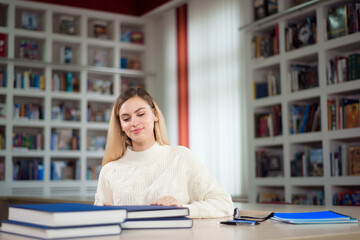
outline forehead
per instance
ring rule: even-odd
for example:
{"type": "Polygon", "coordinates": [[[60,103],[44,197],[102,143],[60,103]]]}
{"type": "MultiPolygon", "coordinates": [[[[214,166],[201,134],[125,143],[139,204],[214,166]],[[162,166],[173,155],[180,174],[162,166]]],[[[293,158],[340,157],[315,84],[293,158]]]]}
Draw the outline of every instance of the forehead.
{"type": "Polygon", "coordinates": [[[126,113],[131,113],[138,110],[138,109],[143,108],[149,109],[150,107],[149,105],[145,100],[138,96],[136,96],[131,98],[130,98],[123,103],[119,111],[120,115],[126,113]]]}

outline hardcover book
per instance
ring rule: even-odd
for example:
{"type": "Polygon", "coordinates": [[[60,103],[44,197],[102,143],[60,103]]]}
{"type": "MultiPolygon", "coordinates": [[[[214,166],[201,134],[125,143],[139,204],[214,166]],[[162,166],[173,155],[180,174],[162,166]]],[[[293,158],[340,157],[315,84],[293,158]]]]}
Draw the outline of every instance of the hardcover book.
{"type": "Polygon", "coordinates": [[[266,0],[255,0],[254,3],[254,14],[255,20],[257,20],[266,17],[268,15],[267,10],[267,5],[266,0]]]}
{"type": "Polygon", "coordinates": [[[94,65],[96,66],[103,67],[107,67],[108,63],[107,61],[108,57],[108,51],[105,49],[97,49],[96,51],[95,49],[94,65]]]}
{"type": "Polygon", "coordinates": [[[328,13],[328,38],[331,39],[343,36],[345,36],[347,31],[347,27],[346,4],[341,4],[341,5],[331,8],[329,8],[328,13]]]}
{"type": "Polygon", "coordinates": [[[181,217],[188,216],[189,214],[189,209],[185,207],[168,206],[154,205],[125,205],[121,206],[117,206],[118,208],[125,209],[127,212],[127,218],[130,219],[137,219],[142,218],[140,219],[149,218],[153,218],[174,217],[181,217]]]}
{"type": "Polygon", "coordinates": [[[61,227],[70,226],[89,225],[102,224],[121,223],[126,219],[127,215],[126,210],[123,208],[115,206],[96,206],[88,204],[74,203],[57,203],[53,204],[39,204],[17,205],[9,205],[9,215],[8,219],[13,221],[28,222],[35,224],[53,227],[61,227]]]}
{"type": "Polygon", "coordinates": [[[28,12],[24,11],[23,13],[22,11],[22,27],[23,29],[32,30],[38,30],[38,24],[37,13],[32,12],[28,12]]]}
{"type": "Polygon", "coordinates": [[[50,227],[41,225],[15,221],[8,220],[2,222],[1,232],[23,236],[44,239],[62,239],[66,238],[89,237],[111,235],[117,235],[121,233],[121,229],[120,224],[107,224],[91,225],[79,226],[57,227],[50,227]]]}
{"type": "Polygon", "coordinates": [[[107,26],[106,22],[104,21],[95,21],[93,26],[94,36],[96,38],[104,39],[108,39],[107,26]]]}
{"type": "Polygon", "coordinates": [[[136,219],[129,219],[127,220],[123,223],[121,223],[121,228],[124,229],[164,229],[185,228],[191,228],[193,224],[193,220],[189,218],[185,217],[173,217],[169,218],[158,218],[136,219]]]}
{"type": "Polygon", "coordinates": [[[63,15],[59,17],[60,21],[59,28],[59,32],[63,34],[74,35],[75,31],[75,25],[74,20],[76,19],[72,16],[69,16],[63,15]]]}
{"type": "Polygon", "coordinates": [[[7,57],[7,35],[3,33],[0,33],[0,57],[7,57]]]}

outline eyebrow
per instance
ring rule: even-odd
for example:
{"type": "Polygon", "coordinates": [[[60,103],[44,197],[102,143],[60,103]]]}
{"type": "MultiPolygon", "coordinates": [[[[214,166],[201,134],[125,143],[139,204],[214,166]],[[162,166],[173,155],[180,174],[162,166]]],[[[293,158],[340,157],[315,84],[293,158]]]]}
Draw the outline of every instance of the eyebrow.
{"type": "MultiPolygon", "coordinates": [[[[141,107],[134,111],[134,113],[140,112],[139,111],[147,108],[145,108],[145,107],[141,107]]],[[[131,114],[125,113],[121,115],[121,117],[124,116],[128,116],[131,114]]]]}

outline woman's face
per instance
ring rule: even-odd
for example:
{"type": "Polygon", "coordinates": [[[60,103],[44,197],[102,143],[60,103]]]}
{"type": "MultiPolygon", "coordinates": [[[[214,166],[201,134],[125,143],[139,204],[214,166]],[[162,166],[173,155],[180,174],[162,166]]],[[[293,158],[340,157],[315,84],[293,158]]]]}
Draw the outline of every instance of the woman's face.
{"type": "Polygon", "coordinates": [[[158,119],[153,110],[146,101],[140,97],[136,96],[129,99],[123,103],[119,111],[119,117],[121,128],[132,141],[132,146],[134,151],[143,151],[151,147],[155,143],[154,128],[154,122],[159,120],[158,119]]]}

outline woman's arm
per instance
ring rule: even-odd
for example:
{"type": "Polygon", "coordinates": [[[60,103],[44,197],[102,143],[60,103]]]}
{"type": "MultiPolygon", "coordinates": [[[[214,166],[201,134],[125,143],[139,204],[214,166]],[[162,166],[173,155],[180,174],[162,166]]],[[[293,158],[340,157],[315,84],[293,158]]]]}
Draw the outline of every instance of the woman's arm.
{"type": "Polygon", "coordinates": [[[112,191],[106,178],[106,174],[110,174],[111,173],[106,173],[106,164],[101,170],[99,176],[97,188],[97,192],[96,192],[94,205],[113,205],[113,196],[112,191]]]}
{"type": "Polygon", "coordinates": [[[188,165],[188,189],[190,197],[190,204],[183,204],[184,207],[188,207],[190,211],[190,217],[195,218],[212,218],[230,216],[232,215],[234,207],[233,205],[232,198],[218,182],[214,176],[212,176],[208,169],[196,158],[194,154],[189,151],[188,158],[186,162],[188,165]]]}

